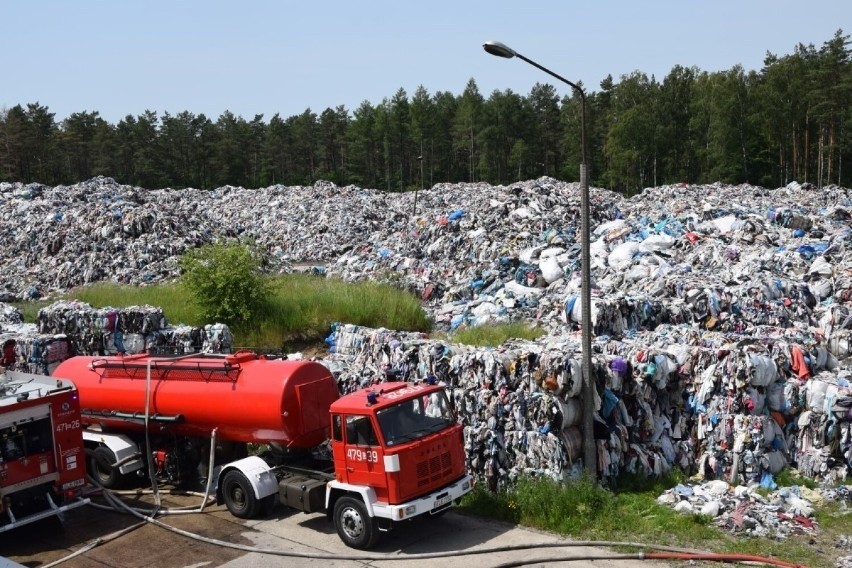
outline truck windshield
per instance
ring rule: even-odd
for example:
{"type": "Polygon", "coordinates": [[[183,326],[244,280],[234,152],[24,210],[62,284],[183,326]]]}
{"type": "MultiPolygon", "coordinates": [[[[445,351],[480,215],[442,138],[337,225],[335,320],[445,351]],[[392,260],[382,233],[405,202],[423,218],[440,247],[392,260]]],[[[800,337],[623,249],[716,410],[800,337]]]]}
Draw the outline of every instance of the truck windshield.
{"type": "Polygon", "coordinates": [[[454,423],[454,417],[445,392],[437,391],[428,395],[404,401],[392,406],[379,410],[377,415],[384,440],[387,446],[392,446],[405,442],[418,439],[446,428],[454,423]]]}

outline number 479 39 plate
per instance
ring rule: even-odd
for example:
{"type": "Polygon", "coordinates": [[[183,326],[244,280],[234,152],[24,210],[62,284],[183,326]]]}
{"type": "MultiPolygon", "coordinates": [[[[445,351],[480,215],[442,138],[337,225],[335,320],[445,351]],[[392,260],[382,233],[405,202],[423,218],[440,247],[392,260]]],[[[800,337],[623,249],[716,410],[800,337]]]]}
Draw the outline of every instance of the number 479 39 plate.
{"type": "Polygon", "coordinates": [[[439,497],[434,503],[433,508],[437,508],[445,505],[449,503],[451,500],[450,496],[447,494],[444,495],[439,497]]]}

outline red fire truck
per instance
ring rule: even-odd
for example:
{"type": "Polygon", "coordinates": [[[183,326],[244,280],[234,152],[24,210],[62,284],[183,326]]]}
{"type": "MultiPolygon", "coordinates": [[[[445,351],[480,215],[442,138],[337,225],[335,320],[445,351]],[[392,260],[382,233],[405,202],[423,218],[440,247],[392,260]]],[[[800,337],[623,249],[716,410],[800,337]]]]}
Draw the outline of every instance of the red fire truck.
{"type": "Polygon", "coordinates": [[[472,479],[467,473],[461,426],[456,420],[445,390],[440,385],[400,382],[381,383],[341,396],[331,371],[319,363],[268,358],[248,351],[229,355],[198,354],[174,358],[141,355],[102,357],[74,357],[63,362],[53,373],[71,379],[78,387],[90,472],[104,487],[120,486],[129,475],[151,475],[176,485],[209,477],[217,480],[217,496],[235,516],[249,518],[272,511],[277,501],[307,513],[324,512],[333,520],[340,538],[350,547],[364,549],[373,546],[380,532],[390,530],[397,523],[424,515],[437,516],[472,489],[472,479]],[[248,457],[247,443],[262,445],[264,451],[248,457]]]}
{"type": "Polygon", "coordinates": [[[0,533],[86,504],[89,500],[80,496],[87,482],[78,395],[73,383],[67,380],[11,371],[0,374],[0,533]]]}

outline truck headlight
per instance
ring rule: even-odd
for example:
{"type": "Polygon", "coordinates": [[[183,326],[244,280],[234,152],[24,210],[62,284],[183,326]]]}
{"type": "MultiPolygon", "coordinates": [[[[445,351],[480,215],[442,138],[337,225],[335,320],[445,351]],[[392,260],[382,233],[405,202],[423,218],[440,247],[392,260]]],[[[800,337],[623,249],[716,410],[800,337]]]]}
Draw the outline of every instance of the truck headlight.
{"type": "Polygon", "coordinates": [[[470,488],[470,482],[471,481],[467,480],[463,483],[462,487],[463,491],[468,491],[470,488]]]}
{"type": "Polygon", "coordinates": [[[409,517],[415,514],[416,510],[416,506],[412,505],[405,507],[401,512],[401,518],[404,518],[409,517]]]}

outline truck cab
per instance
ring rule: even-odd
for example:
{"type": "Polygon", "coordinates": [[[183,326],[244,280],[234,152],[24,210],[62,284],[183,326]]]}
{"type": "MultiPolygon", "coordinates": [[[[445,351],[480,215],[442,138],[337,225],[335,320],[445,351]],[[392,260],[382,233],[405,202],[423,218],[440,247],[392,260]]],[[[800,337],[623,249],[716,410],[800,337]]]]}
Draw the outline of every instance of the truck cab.
{"type": "Polygon", "coordinates": [[[472,479],[466,473],[461,425],[456,420],[444,389],[437,385],[422,383],[391,382],[360,390],[340,398],[331,405],[331,444],[334,463],[334,481],[328,484],[327,511],[332,515],[341,538],[346,544],[355,548],[370,548],[379,532],[390,530],[392,524],[425,514],[438,515],[472,488],[472,479]]]}
{"type": "MultiPolygon", "coordinates": [[[[328,437],[318,453],[326,457],[290,455],[288,448],[271,445],[269,451],[225,465],[220,473],[217,494],[235,516],[249,518],[272,503],[276,493],[281,504],[307,513],[324,512],[333,522],[340,538],[349,547],[368,550],[377,540],[380,533],[390,531],[398,523],[424,516],[439,516],[473,488],[473,479],[466,471],[462,426],[458,423],[443,387],[428,383],[386,382],[341,396],[328,405],[323,416],[328,437]]],[[[311,389],[320,389],[322,382],[310,383],[298,395],[302,401],[315,400],[311,389]]]]}

